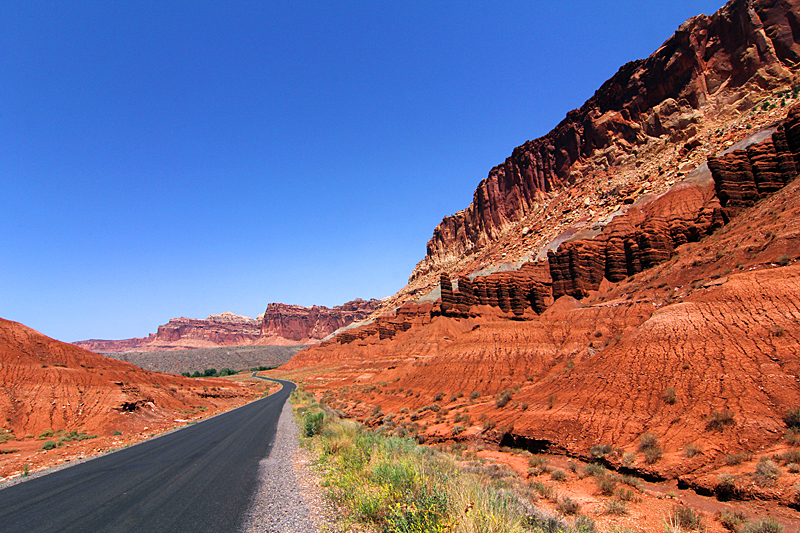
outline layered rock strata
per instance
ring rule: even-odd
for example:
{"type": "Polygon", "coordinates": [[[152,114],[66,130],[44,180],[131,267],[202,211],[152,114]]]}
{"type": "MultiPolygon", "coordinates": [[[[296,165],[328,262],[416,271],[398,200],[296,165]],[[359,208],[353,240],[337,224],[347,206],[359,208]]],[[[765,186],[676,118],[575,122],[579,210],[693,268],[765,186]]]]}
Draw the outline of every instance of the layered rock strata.
{"type": "Polygon", "coordinates": [[[775,192],[796,176],[798,171],[796,161],[800,161],[800,109],[796,105],[789,113],[785,125],[780,125],[770,138],[760,143],[752,145],[742,150],[735,150],[723,156],[709,158],[708,163],[714,177],[716,191],[727,217],[732,216],[742,209],[751,206],[765,195],[775,192]]]}
{"type": "MultiPolygon", "coordinates": [[[[479,184],[468,208],[444,219],[437,227],[427,247],[427,254],[411,275],[410,281],[437,270],[444,270],[467,254],[475,253],[501,236],[504,230],[518,221],[538,203],[542,203],[550,192],[572,184],[597,170],[584,165],[590,157],[603,153],[606,161],[600,165],[606,169],[634,156],[638,147],[660,136],[676,143],[691,140],[706,109],[744,111],[752,106],[751,90],[766,90],[792,82],[792,72],[800,60],[800,47],[795,36],[800,25],[800,1],[733,0],[712,16],[701,15],[688,20],[649,58],[627,63],[579,109],[570,112],[558,126],[545,136],[517,147],[505,162],[491,170],[488,177],[479,184]]],[[[687,151],[696,146],[688,142],[687,151]]]]}
{"type": "Polygon", "coordinates": [[[367,301],[361,299],[357,299],[329,309],[324,306],[317,306],[307,307],[274,303],[269,304],[263,316],[260,332],[262,342],[274,338],[284,339],[298,343],[313,341],[319,341],[337,330],[354,322],[363,320],[380,306],[380,301],[375,299],[367,301]]]}

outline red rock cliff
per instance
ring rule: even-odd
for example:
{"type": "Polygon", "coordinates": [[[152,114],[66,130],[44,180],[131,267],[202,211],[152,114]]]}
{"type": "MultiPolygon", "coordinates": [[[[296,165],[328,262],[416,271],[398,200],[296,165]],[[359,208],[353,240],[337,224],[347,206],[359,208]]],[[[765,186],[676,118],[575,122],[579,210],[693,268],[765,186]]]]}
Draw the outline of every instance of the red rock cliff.
{"type": "Polygon", "coordinates": [[[319,341],[340,328],[346,326],[355,321],[363,320],[379,307],[381,301],[373,299],[368,301],[357,299],[331,309],[324,306],[317,306],[307,307],[275,303],[270,303],[264,313],[260,331],[262,342],[272,339],[279,338],[298,343],[305,343],[319,341]]]}
{"type": "Polygon", "coordinates": [[[550,191],[560,189],[596,170],[597,161],[589,163],[588,158],[599,154],[605,157],[600,167],[612,166],[629,157],[649,139],[664,136],[675,142],[691,138],[696,132],[694,125],[707,113],[742,111],[752,107],[752,86],[766,90],[788,82],[800,57],[800,49],[796,37],[800,23],[800,0],[733,0],[712,16],[701,15],[688,20],[649,58],[627,63],[579,109],[570,112],[558,126],[545,136],[518,146],[504,163],[492,169],[475,191],[473,201],[467,209],[446,218],[438,225],[427,247],[427,255],[415,268],[410,280],[444,269],[467,254],[475,253],[500,236],[504,229],[520,219],[550,191]]]}

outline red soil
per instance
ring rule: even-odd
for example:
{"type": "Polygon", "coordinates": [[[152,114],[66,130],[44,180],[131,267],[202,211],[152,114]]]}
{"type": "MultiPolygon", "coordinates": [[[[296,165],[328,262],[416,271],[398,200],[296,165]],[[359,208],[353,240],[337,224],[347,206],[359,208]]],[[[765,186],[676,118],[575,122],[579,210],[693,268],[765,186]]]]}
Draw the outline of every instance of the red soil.
{"type": "Polygon", "coordinates": [[[263,394],[264,387],[254,383],[210,379],[200,380],[146,371],[127,363],[108,358],[50,338],[18,323],[0,319],[0,434],[13,434],[13,438],[0,437],[0,478],[21,473],[25,465],[32,470],[104,451],[109,448],[122,446],[245,403],[263,394]],[[45,440],[57,441],[59,434],[71,431],[84,432],[97,438],[68,443],[50,451],[41,450],[45,440]],[[51,430],[56,436],[40,439],[36,437],[51,430]]]}

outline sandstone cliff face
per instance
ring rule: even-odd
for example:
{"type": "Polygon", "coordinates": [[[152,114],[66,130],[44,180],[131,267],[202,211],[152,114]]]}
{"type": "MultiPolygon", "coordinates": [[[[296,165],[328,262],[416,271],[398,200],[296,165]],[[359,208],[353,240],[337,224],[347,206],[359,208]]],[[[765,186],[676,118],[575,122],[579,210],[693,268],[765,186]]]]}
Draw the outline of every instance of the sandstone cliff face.
{"type": "Polygon", "coordinates": [[[178,318],[172,319],[166,324],[159,326],[157,332],[146,337],[121,340],[96,340],[80,341],[73,344],[98,353],[110,353],[115,352],[177,350],[189,348],[210,348],[222,346],[273,345],[293,345],[315,343],[342,327],[363,319],[379,307],[381,301],[357,299],[331,309],[323,306],[304,307],[275,303],[269,304],[265,313],[255,319],[227,312],[202,319],[178,318]]]}
{"type": "MultiPolygon", "coordinates": [[[[551,133],[516,148],[505,162],[491,170],[488,177],[479,184],[470,207],[441,221],[428,244],[427,254],[412,273],[410,281],[437,271],[446,270],[465,255],[473,254],[501,236],[505,230],[547,199],[547,195],[634,157],[637,150],[655,138],[663,138],[675,143],[692,140],[704,115],[744,111],[753,105],[753,92],[789,83],[800,57],[796,28],[800,27],[800,0],[733,0],[712,16],[700,15],[689,20],[649,58],[626,64],[579,109],[572,111],[551,133]]],[[[698,143],[693,140],[685,149],[690,150],[698,143]]]]}
{"type": "Polygon", "coordinates": [[[154,344],[182,343],[186,345],[194,343],[222,346],[228,346],[252,344],[260,337],[260,325],[258,321],[251,318],[226,312],[219,315],[211,315],[205,319],[191,319],[183,317],[170,320],[167,324],[159,326],[155,338],[154,344]]]}
{"type": "Polygon", "coordinates": [[[260,332],[263,339],[281,338],[298,343],[317,342],[337,330],[354,322],[363,320],[380,306],[380,301],[373,299],[368,301],[357,299],[329,309],[324,306],[317,306],[307,307],[273,303],[269,304],[264,314],[260,332]]]}

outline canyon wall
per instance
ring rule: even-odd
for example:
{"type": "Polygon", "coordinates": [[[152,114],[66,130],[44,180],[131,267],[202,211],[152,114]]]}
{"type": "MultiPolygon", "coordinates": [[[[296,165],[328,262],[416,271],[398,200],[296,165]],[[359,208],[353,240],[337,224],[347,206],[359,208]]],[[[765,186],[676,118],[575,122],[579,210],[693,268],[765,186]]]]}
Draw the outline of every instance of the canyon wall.
{"type": "Polygon", "coordinates": [[[220,346],[273,345],[294,345],[315,343],[342,327],[365,318],[379,306],[380,300],[356,300],[329,309],[323,306],[306,307],[274,303],[269,303],[266,312],[255,319],[227,312],[209,316],[205,319],[175,318],[157,328],[157,332],[146,337],[120,340],[100,340],[96,339],[74,342],[77,346],[98,353],[175,350],[191,348],[211,348],[220,346]]]}
{"type": "Polygon", "coordinates": [[[381,301],[373,299],[368,301],[357,299],[329,309],[324,306],[318,306],[306,307],[274,303],[269,304],[263,316],[260,332],[262,342],[277,338],[284,339],[296,343],[306,343],[318,341],[326,337],[338,329],[348,325],[353,322],[363,320],[379,307],[381,301]]]}
{"type": "Polygon", "coordinates": [[[447,268],[466,254],[474,253],[500,236],[505,228],[519,220],[550,192],[568,186],[581,178],[635,156],[638,147],[653,138],[662,137],[676,143],[689,140],[689,147],[706,110],[716,113],[741,112],[753,106],[752,88],[766,90],[791,82],[793,69],[800,60],[800,47],[795,38],[796,28],[800,27],[800,0],[733,0],[712,16],[701,15],[688,20],[649,58],[627,63],[579,109],[569,112],[564,120],[547,135],[517,147],[505,162],[491,170],[488,177],[479,184],[469,207],[443,220],[436,228],[427,248],[427,255],[415,268],[409,281],[447,268]],[[587,160],[598,154],[604,156],[600,162],[587,160]]]}

